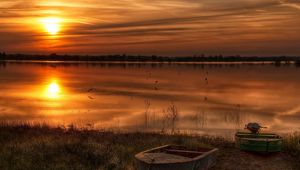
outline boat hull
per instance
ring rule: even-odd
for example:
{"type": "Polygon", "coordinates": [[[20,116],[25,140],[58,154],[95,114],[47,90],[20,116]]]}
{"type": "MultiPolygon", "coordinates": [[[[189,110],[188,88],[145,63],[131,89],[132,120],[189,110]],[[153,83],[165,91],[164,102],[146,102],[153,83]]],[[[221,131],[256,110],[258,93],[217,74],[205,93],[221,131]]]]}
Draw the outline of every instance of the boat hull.
{"type": "Polygon", "coordinates": [[[216,161],[216,154],[218,150],[219,149],[213,149],[207,152],[200,156],[186,161],[174,162],[170,161],[170,162],[161,163],[156,163],[154,162],[150,163],[140,158],[146,153],[153,152],[153,151],[162,149],[162,148],[170,146],[171,145],[168,145],[161,147],[150,150],[143,152],[140,153],[135,156],[136,160],[137,169],[140,170],[206,170],[215,165],[216,161]]]}
{"type": "Polygon", "coordinates": [[[278,135],[274,134],[255,134],[238,132],[235,136],[236,143],[236,147],[243,151],[262,152],[269,153],[276,152],[280,152],[282,147],[282,140],[278,135]]]}

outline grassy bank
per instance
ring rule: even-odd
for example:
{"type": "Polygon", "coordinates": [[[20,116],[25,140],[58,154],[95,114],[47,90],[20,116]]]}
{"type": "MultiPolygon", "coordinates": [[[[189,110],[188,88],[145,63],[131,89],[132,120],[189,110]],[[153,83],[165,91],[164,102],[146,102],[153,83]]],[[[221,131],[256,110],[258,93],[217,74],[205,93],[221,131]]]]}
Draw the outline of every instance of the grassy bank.
{"type": "Polygon", "coordinates": [[[285,152],[271,156],[263,156],[250,154],[241,152],[234,148],[234,143],[218,137],[201,137],[182,135],[169,135],[145,133],[130,133],[130,134],[107,132],[93,130],[79,129],[71,128],[67,130],[63,128],[52,128],[46,125],[8,125],[2,124],[0,127],[0,170],[43,169],[57,169],[61,170],[66,169],[122,169],[135,169],[134,159],[134,155],[140,151],[161,145],[170,144],[176,144],[192,146],[197,146],[201,145],[211,147],[217,147],[220,149],[218,157],[218,162],[214,169],[249,169],[262,167],[276,168],[299,169],[299,155],[300,151],[299,144],[299,140],[300,136],[296,134],[285,139],[285,152]]]}
{"type": "Polygon", "coordinates": [[[288,152],[291,155],[297,158],[300,163],[300,133],[292,133],[294,134],[284,135],[283,138],[283,146],[284,151],[288,152]]]}

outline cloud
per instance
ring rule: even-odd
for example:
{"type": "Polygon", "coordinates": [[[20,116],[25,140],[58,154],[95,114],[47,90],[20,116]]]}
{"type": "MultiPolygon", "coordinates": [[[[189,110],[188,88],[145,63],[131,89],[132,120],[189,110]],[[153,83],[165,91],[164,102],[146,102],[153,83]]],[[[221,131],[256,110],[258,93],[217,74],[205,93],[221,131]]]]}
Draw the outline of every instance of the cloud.
{"type": "Polygon", "coordinates": [[[290,116],[296,115],[300,115],[300,106],[296,106],[298,107],[292,108],[290,109],[279,113],[279,115],[292,115],[290,116]]]}
{"type": "Polygon", "coordinates": [[[200,51],[222,53],[226,51],[230,53],[249,53],[255,49],[260,49],[266,53],[270,53],[270,49],[275,49],[270,43],[276,42],[280,46],[290,47],[287,51],[298,54],[299,50],[295,49],[291,42],[299,41],[299,37],[293,33],[299,31],[298,13],[285,9],[282,4],[297,5],[299,1],[257,0],[204,0],[200,1],[194,0],[121,0],[117,1],[103,0],[46,1],[29,0],[25,2],[20,0],[15,1],[3,0],[0,3],[0,32],[2,49],[9,52],[20,52],[37,51],[52,52],[57,50],[64,53],[70,53],[74,51],[83,53],[87,52],[108,53],[112,51],[116,53],[133,53],[143,51],[162,55],[193,54],[200,51]],[[50,16],[55,16],[63,19],[59,39],[55,42],[43,31],[43,27],[38,19],[50,16]],[[236,46],[242,46],[249,48],[249,44],[254,47],[250,50],[241,48],[236,52],[236,46]],[[157,43],[165,43],[164,47],[156,48],[157,43]],[[125,49],[125,45],[132,46],[125,49]],[[101,46],[106,48],[97,48],[101,46]]]}
{"type": "Polygon", "coordinates": [[[283,6],[287,6],[298,9],[300,10],[300,0],[280,0],[280,2],[283,6]]]}

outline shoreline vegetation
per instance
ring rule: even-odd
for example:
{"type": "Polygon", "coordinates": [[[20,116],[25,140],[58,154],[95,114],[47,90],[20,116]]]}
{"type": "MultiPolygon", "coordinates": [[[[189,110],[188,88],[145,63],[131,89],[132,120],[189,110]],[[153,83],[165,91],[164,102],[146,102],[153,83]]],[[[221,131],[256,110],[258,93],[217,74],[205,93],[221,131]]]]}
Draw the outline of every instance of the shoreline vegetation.
{"type": "Polygon", "coordinates": [[[59,55],[54,53],[49,55],[44,55],[22,54],[7,54],[3,52],[0,52],[0,61],[12,60],[23,61],[83,61],[114,62],[201,62],[247,62],[271,62],[277,64],[283,63],[288,64],[293,63],[300,66],[300,56],[271,56],[267,57],[251,56],[241,56],[237,55],[233,56],[214,55],[203,55],[205,54],[199,55],[190,56],[174,57],[163,56],[151,55],[147,56],[137,55],[125,55],[127,54],[119,55],[59,55]]]}
{"type": "Polygon", "coordinates": [[[135,169],[134,155],[139,152],[151,148],[167,144],[172,144],[183,145],[191,147],[199,146],[219,148],[217,163],[212,169],[220,170],[225,169],[241,169],[245,170],[250,169],[300,169],[300,133],[296,133],[283,136],[283,151],[280,153],[266,155],[243,152],[235,148],[234,142],[221,137],[211,136],[203,136],[179,134],[146,133],[140,132],[124,133],[91,129],[87,128],[76,128],[76,126],[62,127],[51,127],[46,124],[14,123],[0,123],[0,169],[6,170],[29,169],[58,169],[62,170],[66,169],[83,170],[87,169],[112,170],[131,170],[135,169]]]}

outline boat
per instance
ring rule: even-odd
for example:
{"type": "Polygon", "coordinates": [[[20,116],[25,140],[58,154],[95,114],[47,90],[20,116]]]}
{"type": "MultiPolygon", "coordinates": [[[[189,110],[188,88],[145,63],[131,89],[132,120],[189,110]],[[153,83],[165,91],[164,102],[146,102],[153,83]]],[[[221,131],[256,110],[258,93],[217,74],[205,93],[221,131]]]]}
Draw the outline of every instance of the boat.
{"type": "Polygon", "coordinates": [[[162,146],[148,150],[142,152],[135,155],[138,170],[206,170],[215,165],[216,161],[216,154],[218,150],[217,148],[202,148],[192,149],[182,146],[170,145],[162,146]]]}
{"type": "Polygon", "coordinates": [[[258,152],[271,153],[276,152],[280,152],[282,147],[282,138],[279,136],[275,134],[269,133],[255,133],[241,132],[237,132],[235,135],[236,147],[244,151],[258,152]]]}

